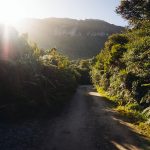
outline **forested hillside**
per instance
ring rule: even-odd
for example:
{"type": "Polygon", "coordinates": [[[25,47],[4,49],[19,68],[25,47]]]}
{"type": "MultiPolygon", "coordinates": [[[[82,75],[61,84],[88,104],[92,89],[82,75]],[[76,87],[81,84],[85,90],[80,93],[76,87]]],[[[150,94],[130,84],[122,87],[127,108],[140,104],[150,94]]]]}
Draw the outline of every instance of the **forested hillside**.
{"type": "Polygon", "coordinates": [[[79,58],[90,58],[98,54],[99,50],[103,47],[105,42],[109,35],[113,34],[114,33],[119,33],[125,29],[122,27],[107,23],[107,22],[99,20],[95,20],[91,19],[87,20],[63,19],[55,18],[49,18],[47,19],[28,19],[24,20],[19,24],[17,26],[17,31],[18,29],[20,33],[27,33],[29,39],[37,43],[39,47],[44,49],[51,48],[55,47],[56,48],[64,54],[74,59],[79,58]]]}

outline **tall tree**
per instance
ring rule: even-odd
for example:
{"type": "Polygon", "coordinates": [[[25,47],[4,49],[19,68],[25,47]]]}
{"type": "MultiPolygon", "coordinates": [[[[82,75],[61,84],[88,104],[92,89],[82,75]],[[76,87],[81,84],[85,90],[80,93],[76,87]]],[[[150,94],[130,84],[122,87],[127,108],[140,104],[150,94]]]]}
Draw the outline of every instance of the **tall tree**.
{"type": "Polygon", "coordinates": [[[129,22],[133,24],[137,24],[140,21],[150,21],[150,0],[121,0],[121,1],[120,5],[116,8],[116,12],[119,14],[125,19],[129,20],[129,22]]]}

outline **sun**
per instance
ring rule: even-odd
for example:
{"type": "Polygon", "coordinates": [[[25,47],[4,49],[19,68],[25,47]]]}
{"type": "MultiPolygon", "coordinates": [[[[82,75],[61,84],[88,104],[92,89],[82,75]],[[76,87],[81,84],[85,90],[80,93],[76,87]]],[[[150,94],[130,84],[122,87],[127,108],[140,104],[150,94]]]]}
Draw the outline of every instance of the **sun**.
{"type": "Polygon", "coordinates": [[[11,25],[15,25],[18,21],[26,16],[27,9],[26,6],[23,5],[22,0],[0,0],[0,23],[11,25]]]}

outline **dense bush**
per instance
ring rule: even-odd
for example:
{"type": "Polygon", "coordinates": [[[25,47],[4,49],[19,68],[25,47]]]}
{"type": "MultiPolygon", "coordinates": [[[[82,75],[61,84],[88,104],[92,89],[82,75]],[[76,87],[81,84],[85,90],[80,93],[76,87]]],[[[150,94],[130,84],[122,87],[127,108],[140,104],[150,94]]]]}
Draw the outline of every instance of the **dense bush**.
{"type": "Polygon", "coordinates": [[[73,70],[76,76],[76,78],[79,84],[81,84],[86,85],[91,84],[91,80],[90,73],[91,67],[94,61],[93,57],[92,59],[86,59],[76,60],[71,62],[71,68],[73,68],[73,70]]]}
{"type": "Polygon", "coordinates": [[[93,66],[91,73],[92,77],[92,81],[96,88],[101,88],[109,93],[109,95],[114,96],[118,99],[120,104],[137,103],[144,108],[150,106],[150,23],[146,22],[138,29],[133,29],[126,32],[122,34],[117,34],[110,36],[108,40],[105,44],[104,48],[101,52],[96,58],[96,62],[93,66]]]}
{"type": "Polygon", "coordinates": [[[10,117],[18,116],[31,116],[37,114],[41,114],[45,113],[49,111],[51,112],[57,109],[60,109],[67,99],[71,96],[77,85],[75,76],[74,72],[70,69],[69,65],[70,61],[65,57],[57,53],[57,51],[53,49],[49,51],[43,52],[34,44],[29,44],[25,36],[19,36],[15,30],[15,29],[8,27],[1,26],[0,29],[0,116],[12,116],[10,117]],[[6,38],[4,38],[7,32],[6,38]]]}

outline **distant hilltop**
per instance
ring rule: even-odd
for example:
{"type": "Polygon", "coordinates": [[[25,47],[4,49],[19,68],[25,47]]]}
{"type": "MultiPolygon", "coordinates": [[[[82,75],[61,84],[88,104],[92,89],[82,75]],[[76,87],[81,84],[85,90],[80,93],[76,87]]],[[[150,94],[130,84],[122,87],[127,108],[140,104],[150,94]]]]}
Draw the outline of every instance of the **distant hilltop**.
{"type": "Polygon", "coordinates": [[[54,47],[56,48],[64,54],[68,56],[73,59],[80,58],[89,58],[94,56],[98,54],[101,48],[103,47],[106,40],[110,35],[115,33],[119,33],[125,29],[123,27],[114,25],[101,20],[93,19],[79,20],[64,18],[47,18],[45,19],[25,19],[20,22],[17,26],[18,31],[21,33],[28,33],[29,39],[35,42],[40,46],[38,47],[45,49],[49,49],[54,47]]]}

